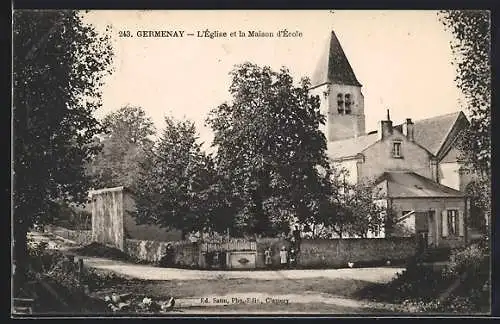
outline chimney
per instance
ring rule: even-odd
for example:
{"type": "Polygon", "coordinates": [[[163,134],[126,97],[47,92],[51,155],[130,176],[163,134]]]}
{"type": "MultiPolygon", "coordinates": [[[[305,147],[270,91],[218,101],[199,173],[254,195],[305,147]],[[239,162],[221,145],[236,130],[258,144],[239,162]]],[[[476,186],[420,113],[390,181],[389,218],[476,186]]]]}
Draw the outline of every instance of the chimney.
{"type": "Polygon", "coordinates": [[[382,140],[390,136],[393,132],[392,121],[390,120],[389,109],[387,109],[387,119],[385,120],[380,121],[380,129],[379,138],[382,140]]]}
{"type": "Polygon", "coordinates": [[[411,119],[412,118],[407,118],[405,123],[403,125],[403,133],[407,138],[409,141],[414,142],[414,124],[411,119]]]}

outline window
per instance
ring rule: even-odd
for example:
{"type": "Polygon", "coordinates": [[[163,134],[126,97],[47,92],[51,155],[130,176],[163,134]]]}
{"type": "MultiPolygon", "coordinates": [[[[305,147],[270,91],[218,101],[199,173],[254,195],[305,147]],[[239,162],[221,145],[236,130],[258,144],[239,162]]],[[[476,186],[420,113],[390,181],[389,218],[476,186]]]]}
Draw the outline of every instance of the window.
{"type": "Polygon", "coordinates": [[[401,158],[402,156],[401,151],[401,147],[402,143],[400,142],[394,142],[393,145],[393,151],[392,149],[393,157],[396,158],[401,158]]]}
{"type": "Polygon", "coordinates": [[[350,114],[351,112],[351,107],[352,103],[350,94],[345,94],[345,114],[350,114]]]}
{"type": "Polygon", "coordinates": [[[339,114],[343,114],[344,112],[344,104],[343,95],[339,93],[337,96],[338,112],[339,114]]]}
{"type": "Polygon", "coordinates": [[[447,210],[447,220],[448,230],[449,234],[454,235],[458,234],[457,229],[457,224],[458,216],[457,218],[458,211],[456,210],[447,210]]]}

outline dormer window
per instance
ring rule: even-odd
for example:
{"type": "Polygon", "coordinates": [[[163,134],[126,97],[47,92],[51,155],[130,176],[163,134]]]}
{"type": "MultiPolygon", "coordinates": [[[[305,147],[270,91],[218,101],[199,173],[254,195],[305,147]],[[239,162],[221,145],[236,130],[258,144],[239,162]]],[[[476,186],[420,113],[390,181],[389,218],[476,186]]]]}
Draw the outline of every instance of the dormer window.
{"type": "Polygon", "coordinates": [[[394,158],[402,158],[402,154],[401,150],[402,144],[401,142],[393,142],[392,154],[394,158]]]}
{"type": "Polygon", "coordinates": [[[345,94],[345,114],[350,114],[351,112],[351,104],[352,106],[351,95],[349,94],[345,94]]]}
{"type": "Polygon", "coordinates": [[[340,92],[337,96],[338,112],[340,114],[344,114],[344,103],[343,96],[340,92]]]}

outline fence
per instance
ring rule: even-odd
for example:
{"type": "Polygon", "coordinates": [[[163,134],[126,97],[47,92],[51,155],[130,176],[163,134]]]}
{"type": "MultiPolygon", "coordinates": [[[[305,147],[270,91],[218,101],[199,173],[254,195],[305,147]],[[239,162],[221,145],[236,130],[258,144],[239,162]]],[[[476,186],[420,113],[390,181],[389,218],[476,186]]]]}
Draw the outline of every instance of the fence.
{"type": "Polygon", "coordinates": [[[224,242],[201,242],[200,247],[201,251],[205,252],[228,251],[257,251],[257,242],[255,241],[240,240],[236,239],[237,240],[232,240],[224,242]]]}

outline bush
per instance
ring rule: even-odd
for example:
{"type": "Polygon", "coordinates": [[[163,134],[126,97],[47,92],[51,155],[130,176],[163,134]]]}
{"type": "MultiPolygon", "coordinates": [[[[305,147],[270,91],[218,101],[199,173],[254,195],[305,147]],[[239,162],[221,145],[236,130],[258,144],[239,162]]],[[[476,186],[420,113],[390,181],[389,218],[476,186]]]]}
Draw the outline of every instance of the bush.
{"type": "Polygon", "coordinates": [[[485,258],[485,253],[484,249],[477,244],[473,244],[464,248],[458,249],[453,250],[450,256],[449,263],[447,267],[443,271],[443,276],[448,277],[455,278],[465,273],[469,274],[477,274],[480,270],[485,258]]]}
{"type": "Polygon", "coordinates": [[[391,297],[398,301],[408,299],[429,301],[435,298],[439,293],[449,282],[448,280],[443,280],[442,276],[431,268],[417,265],[413,265],[405,270],[389,283],[388,287],[391,297]]]}
{"type": "Polygon", "coordinates": [[[399,303],[403,311],[408,312],[451,313],[489,313],[490,297],[490,269],[489,258],[486,253],[486,249],[477,244],[473,244],[465,247],[453,250],[449,258],[449,264],[441,271],[436,271],[431,268],[420,265],[415,262],[408,265],[406,270],[401,273],[393,280],[387,284],[375,286],[361,292],[360,296],[399,303]],[[460,280],[457,287],[445,301],[439,303],[439,298],[456,280],[460,280]]]}

